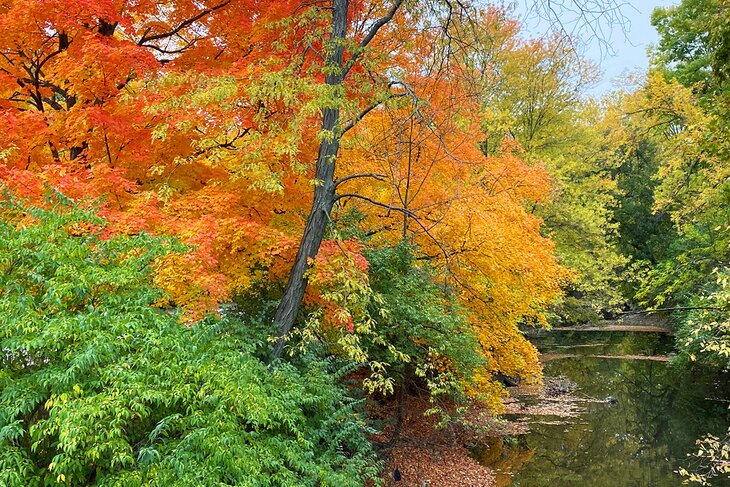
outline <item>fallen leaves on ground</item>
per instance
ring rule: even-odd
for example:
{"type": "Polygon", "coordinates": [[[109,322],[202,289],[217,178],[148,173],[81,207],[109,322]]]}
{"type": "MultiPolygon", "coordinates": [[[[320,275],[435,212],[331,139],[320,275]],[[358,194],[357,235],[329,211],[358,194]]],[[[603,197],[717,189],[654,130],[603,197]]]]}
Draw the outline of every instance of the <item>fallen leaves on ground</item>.
{"type": "MultiPolygon", "coordinates": [[[[475,445],[486,438],[486,429],[491,427],[493,419],[483,406],[476,404],[471,406],[466,418],[469,425],[451,423],[441,429],[435,428],[440,416],[436,415],[424,416],[423,413],[431,406],[428,402],[415,397],[407,397],[405,404],[402,430],[398,438],[390,448],[386,447],[387,455],[387,464],[384,474],[384,485],[398,487],[494,487],[494,475],[491,469],[481,465],[472,457],[470,449],[475,445]],[[393,472],[397,467],[402,480],[395,482],[393,472]]],[[[385,443],[392,440],[393,426],[389,426],[380,437],[385,443]]],[[[381,405],[381,413],[386,414],[389,409],[393,415],[395,408],[395,404],[381,405]]]]}

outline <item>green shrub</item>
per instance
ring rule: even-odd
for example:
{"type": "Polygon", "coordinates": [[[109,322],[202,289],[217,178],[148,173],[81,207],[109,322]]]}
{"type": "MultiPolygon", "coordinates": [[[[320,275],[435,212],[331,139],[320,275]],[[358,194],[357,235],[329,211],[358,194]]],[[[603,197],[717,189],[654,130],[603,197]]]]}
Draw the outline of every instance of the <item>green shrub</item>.
{"type": "Polygon", "coordinates": [[[272,370],[252,355],[256,340],[245,325],[232,319],[208,319],[189,328],[179,324],[179,315],[152,307],[163,295],[151,284],[153,259],[171,250],[169,242],[143,235],[101,238],[104,221],[66,203],[54,203],[51,211],[5,202],[0,210],[0,486],[76,485],[146,485],[347,486],[361,485],[377,471],[355,401],[348,398],[325,363],[311,360],[298,367],[286,363],[272,370]]]}
{"type": "Polygon", "coordinates": [[[427,263],[417,261],[411,246],[401,244],[394,247],[382,247],[367,251],[366,256],[370,265],[369,272],[370,286],[381,298],[381,303],[374,305],[370,314],[376,318],[379,337],[407,359],[393,357],[389,348],[380,346],[376,343],[365,343],[371,359],[399,365],[391,373],[398,376],[398,383],[418,377],[425,382],[432,397],[443,395],[451,399],[460,399],[472,381],[474,371],[486,365],[474,329],[466,319],[466,314],[456,301],[450,289],[439,285],[433,271],[427,263]]]}

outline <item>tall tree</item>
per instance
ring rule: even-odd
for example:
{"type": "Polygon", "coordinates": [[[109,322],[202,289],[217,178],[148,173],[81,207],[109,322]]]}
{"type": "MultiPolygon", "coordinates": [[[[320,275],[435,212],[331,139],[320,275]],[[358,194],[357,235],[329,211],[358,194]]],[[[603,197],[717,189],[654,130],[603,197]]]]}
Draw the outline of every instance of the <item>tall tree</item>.
{"type": "Polygon", "coordinates": [[[572,320],[596,319],[596,312],[615,310],[622,301],[619,286],[621,269],[627,261],[620,255],[615,243],[617,225],[612,220],[611,208],[615,206],[617,189],[612,174],[615,163],[605,137],[607,125],[600,105],[589,98],[587,91],[597,80],[597,68],[579,55],[573,39],[559,33],[544,39],[516,40],[502,48],[500,70],[495,74],[481,78],[486,94],[483,101],[484,150],[490,154],[505,137],[513,139],[522,147],[526,161],[546,167],[552,177],[553,185],[550,199],[533,204],[532,211],[545,219],[545,233],[555,241],[557,254],[562,264],[576,272],[568,288],[569,294],[556,309],[562,317],[572,320]]]}
{"type": "MultiPolygon", "coordinates": [[[[341,139],[348,128],[341,120],[340,109],[343,82],[358,59],[384,26],[391,22],[404,0],[394,0],[384,15],[373,22],[345,64],[344,58],[350,7],[350,0],[333,0],[331,30],[325,62],[325,83],[334,97],[332,105],[324,107],[322,112],[321,137],[316,163],[315,177],[316,183],[312,205],[290,274],[274,319],[274,324],[281,338],[277,342],[274,352],[274,356],[281,356],[284,345],[283,336],[289,332],[294,324],[306,287],[305,273],[309,266],[309,261],[316,256],[322,243],[333,206],[336,200],[335,169],[341,139]]],[[[377,104],[367,108],[363,114],[357,116],[353,123],[376,107],[377,104]]]]}

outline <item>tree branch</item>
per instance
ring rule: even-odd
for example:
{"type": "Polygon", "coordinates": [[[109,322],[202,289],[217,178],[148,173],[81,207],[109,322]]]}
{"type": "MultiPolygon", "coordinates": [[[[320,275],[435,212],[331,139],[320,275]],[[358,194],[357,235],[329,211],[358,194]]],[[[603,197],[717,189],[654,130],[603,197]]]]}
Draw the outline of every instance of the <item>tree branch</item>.
{"type": "Polygon", "coordinates": [[[340,178],[335,181],[335,185],[336,187],[341,184],[347,181],[358,178],[371,178],[383,181],[387,180],[387,175],[383,174],[373,173],[357,173],[359,174],[354,174],[346,176],[340,178]]]}
{"type": "Polygon", "coordinates": [[[719,311],[724,309],[720,307],[704,306],[695,306],[693,307],[678,307],[662,308],[650,310],[631,311],[618,313],[620,315],[625,315],[648,314],[662,312],[684,311],[695,310],[712,310],[719,311]]]}
{"type": "Polygon", "coordinates": [[[388,83],[387,87],[390,88],[396,85],[404,86],[406,90],[402,93],[397,93],[387,92],[389,93],[380,99],[374,102],[363,110],[344,127],[341,131],[341,135],[343,135],[351,129],[370,112],[387,101],[396,98],[406,96],[413,92],[403,83],[397,81],[393,81],[388,83]]]}
{"type": "Polygon", "coordinates": [[[343,70],[343,78],[344,78],[357,61],[364,51],[364,50],[376,36],[381,28],[391,21],[402,4],[403,4],[404,0],[395,0],[389,11],[382,17],[377,20],[370,28],[368,32],[359,45],[346,64],[343,70]]]}
{"type": "Polygon", "coordinates": [[[411,211],[405,208],[395,206],[382,203],[365,196],[355,193],[346,193],[335,196],[337,201],[343,198],[354,198],[363,200],[375,206],[380,207],[386,209],[390,211],[397,211],[408,215],[417,220],[417,216],[411,211]]]}
{"type": "Polygon", "coordinates": [[[226,0],[226,1],[215,6],[202,11],[197,15],[182,22],[176,27],[170,31],[149,36],[149,28],[137,43],[139,46],[152,47],[148,45],[144,45],[148,42],[154,41],[170,37],[177,34],[182,30],[215,11],[223,8],[229,4],[231,0],[226,0]]]}

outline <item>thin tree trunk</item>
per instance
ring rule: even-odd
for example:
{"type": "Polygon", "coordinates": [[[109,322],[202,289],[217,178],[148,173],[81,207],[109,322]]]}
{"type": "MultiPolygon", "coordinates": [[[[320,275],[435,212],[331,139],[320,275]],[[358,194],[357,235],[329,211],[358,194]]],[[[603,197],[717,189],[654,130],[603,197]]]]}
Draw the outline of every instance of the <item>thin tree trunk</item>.
{"type": "Polygon", "coordinates": [[[401,382],[398,398],[396,414],[396,421],[393,433],[389,441],[389,446],[394,447],[400,438],[403,429],[405,410],[405,402],[407,390],[407,378],[405,372],[401,382]]]}
{"type": "Polygon", "coordinates": [[[722,307],[706,306],[688,306],[684,307],[677,307],[663,308],[648,310],[644,310],[621,312],[617,315],[626,315],[649,314],[665,312],[681,311],[700,310],[714,310],[718,311],[723,309],[722,307]]]}
{"type": "MultiPolygon", "coordinates": [[[[273,351],[274,358],[281,357],[285,343],[285,335],[289,333],[295,322],[307,284],[305,273],[309,267],[309,261],[316,256],[321,245],[335,200],[335,184],[334,179],[335,165],[341,138],[340,111],[336,103],[333,108],[324,108],[321,127],[325,136],[320,143],[315,175],[318,182],[315,188],[312,206],[291,272],[281,300],[278,305],[274,320],[274,325],[279,336],[273,351]]],[[[344,43],[347,27],[347,17],[349,0],[333,0],[331,46],[327,59],[328,73],[325,79],[326,84],[336,88],[343,83],[343,65],[344,43]]]]}

